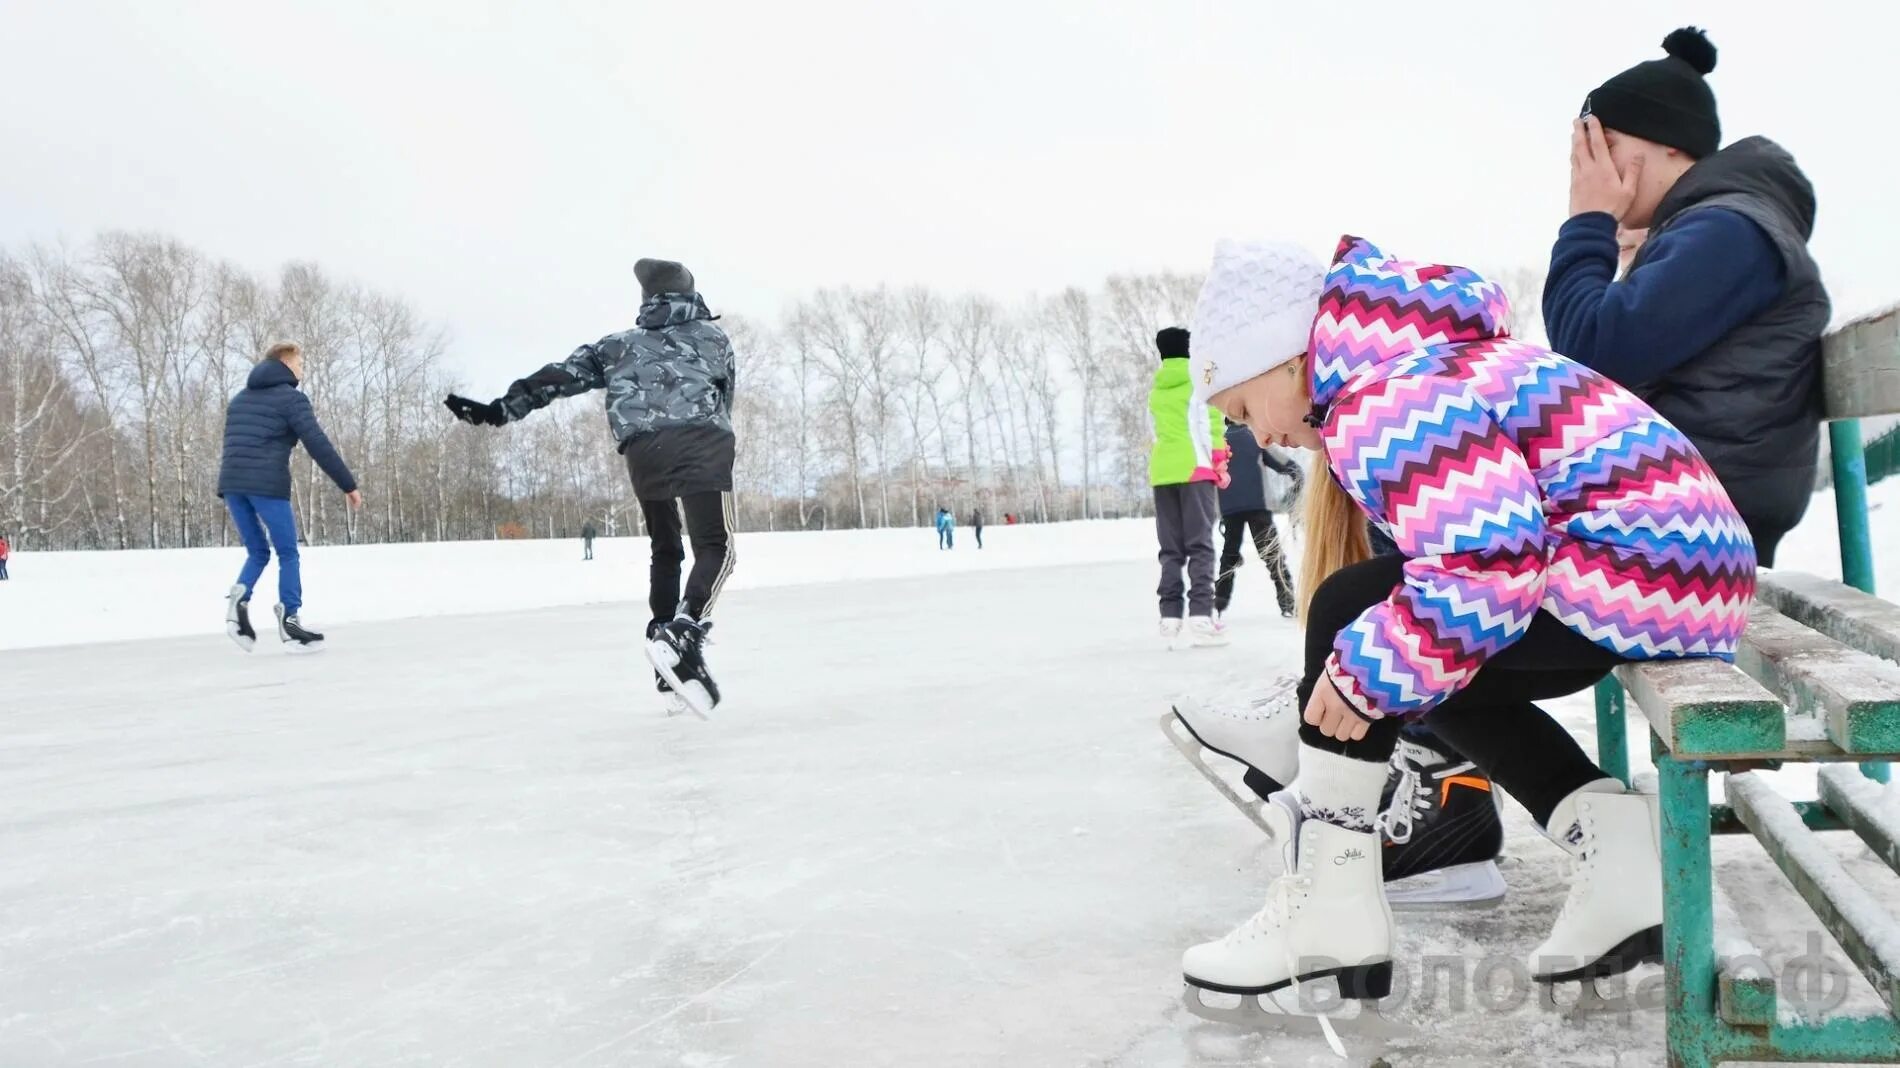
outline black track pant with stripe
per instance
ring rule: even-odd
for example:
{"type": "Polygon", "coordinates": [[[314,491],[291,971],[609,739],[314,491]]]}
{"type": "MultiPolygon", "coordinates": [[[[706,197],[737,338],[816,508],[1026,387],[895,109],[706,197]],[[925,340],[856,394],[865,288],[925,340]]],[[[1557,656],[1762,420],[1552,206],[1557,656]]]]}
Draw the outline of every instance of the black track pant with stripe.
{"type": "Polygon", "coordinates": [[[705,492],[674,499],[643,500],[641,504],[651,543],[651,559],[649,604],[654,620],[666,621],[681,613],[701,622],[709,617],[721,589],[732,572],[736,558],[733,542],[733,509],[731,493],[705,492]],[[682,598],[680,585],[684,553],[682,532],[691,543],[693,563],[682,598]]]}

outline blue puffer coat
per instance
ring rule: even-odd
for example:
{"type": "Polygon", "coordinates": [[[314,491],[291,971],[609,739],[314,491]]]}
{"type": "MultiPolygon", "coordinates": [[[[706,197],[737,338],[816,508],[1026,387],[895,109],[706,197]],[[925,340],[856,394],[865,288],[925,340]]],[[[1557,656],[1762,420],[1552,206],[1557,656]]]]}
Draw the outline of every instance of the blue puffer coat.
{"type": "Polygon", "coordinates": [[[265,359],[249,375],[246,388],[235,396],[228,407],[217,493],[221,497],[233,494],[289,499],[291,495],[290,453],[299,440],[323,471],[346,493],[356,490],[357,481],[324,432],[307,397],[298,388],[298,379],[283,362],[265,359]]]}

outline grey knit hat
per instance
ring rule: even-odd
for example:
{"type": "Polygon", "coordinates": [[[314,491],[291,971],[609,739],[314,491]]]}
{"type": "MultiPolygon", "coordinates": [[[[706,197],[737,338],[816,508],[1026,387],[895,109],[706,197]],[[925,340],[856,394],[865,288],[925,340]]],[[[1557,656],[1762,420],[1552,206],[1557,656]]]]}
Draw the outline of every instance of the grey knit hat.
{"type": "Polygon", "coordinates": [[[660,294],[673,293],[689,294],[697,292],[695,280],[691,272],[681,263],[674,261],[644,258],[634,264],[634,273],[642,288],[643,298],[650,298],[660,294]]]}

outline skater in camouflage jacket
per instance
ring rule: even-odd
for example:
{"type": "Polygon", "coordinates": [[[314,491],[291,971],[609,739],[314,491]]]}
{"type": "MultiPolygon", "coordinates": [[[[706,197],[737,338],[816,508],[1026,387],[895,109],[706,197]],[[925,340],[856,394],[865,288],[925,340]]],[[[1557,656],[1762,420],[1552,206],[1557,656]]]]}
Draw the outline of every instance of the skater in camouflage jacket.
{"type": "Polygon", "coordinates": [[[735,439],[731,416],[737,364],[731,345],[697,289],[693,274],[677,262],[642,258],[634,267],[643,298],[633,327],[578,347],[571,355],[513,383],[502,397],[485,404],[452,394],[445,403],[457,418],[474,425],[503,426],[559,399],[604,389],[608,426],[625,460],[651,539],[648,636],[661,690],[679,689],[683,680],[703,685],[703,691],[680,691],[702,713],[719,700],[699,651],[710,613],[734,566],[732,487],[735,439]],[[682,593],[683,533],[692,545],[693,566],[682,593]]]}

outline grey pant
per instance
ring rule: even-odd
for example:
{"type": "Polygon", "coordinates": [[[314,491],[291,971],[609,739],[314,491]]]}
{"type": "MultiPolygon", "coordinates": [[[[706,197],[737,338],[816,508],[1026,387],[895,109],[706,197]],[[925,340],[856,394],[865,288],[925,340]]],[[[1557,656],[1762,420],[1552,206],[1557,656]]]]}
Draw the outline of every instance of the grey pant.
{"type": "Polygon", "coordinates": [[[1214,529],[1219,513],[1218,490],[1211,481],[1154,487],[1156,521],[1161,579],[1157,590],[1162,618],[1182,618],[1184,593],[1188,615],[1211,616],[1215,599],[1216,550],[1214,529]],[[1182,571],[1184,564],[1188,572],[1188,587],[1184,590],[1182,571]]]}

